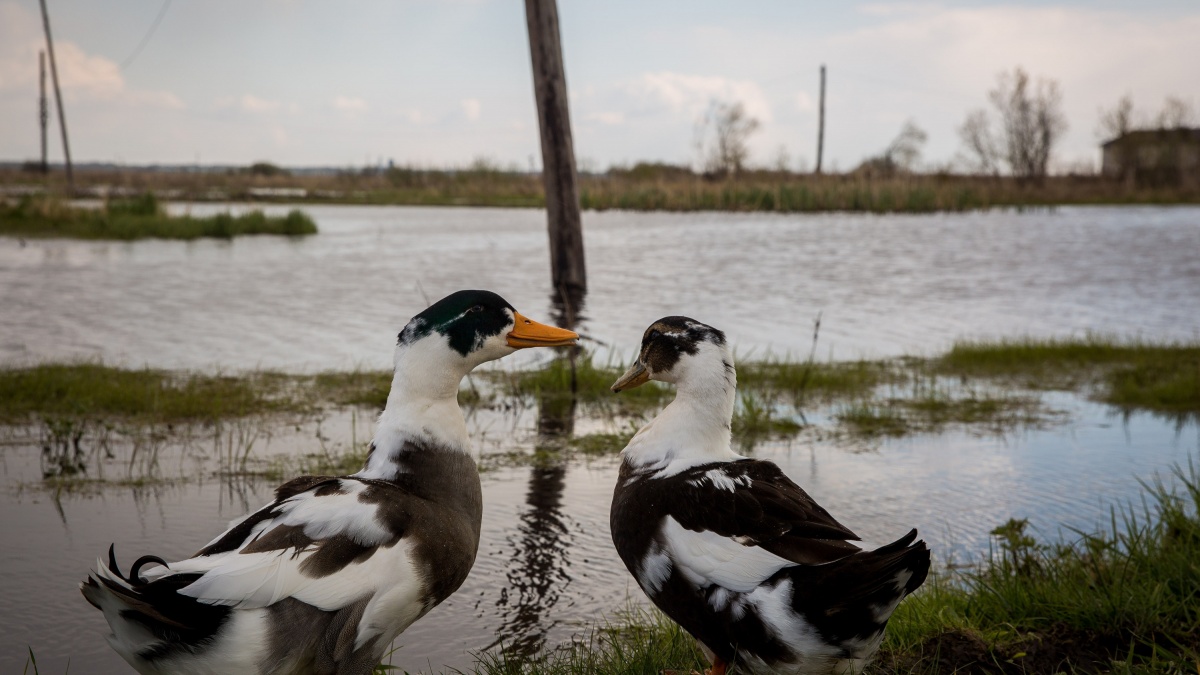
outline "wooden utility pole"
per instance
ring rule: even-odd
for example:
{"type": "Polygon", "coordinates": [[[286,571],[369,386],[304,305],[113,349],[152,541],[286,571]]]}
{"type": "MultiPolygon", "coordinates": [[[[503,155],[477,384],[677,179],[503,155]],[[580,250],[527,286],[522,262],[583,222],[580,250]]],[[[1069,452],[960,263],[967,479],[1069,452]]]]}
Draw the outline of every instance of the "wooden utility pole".
{"type": "Polygon", "coordinates": [[[48,173],[48,141],[47,136],[49,113],[46,91],[46,80],[45,51],[39,51],[39,78],[40,86],[39,109],[39,117],[41,148],[41,154],[40,171],[44,174],[48,173]]]}
{"type": "Polygon", "coordinates": [[[825,93],[826,71],[825,65],[823,63],[820,68],[820,85],[819,108],[819,119],[818,138],[816,168],[815,173],[822,174],[823,147],[824,135],[825,106],[825,93]]]}
{"type": "Polygon", "coordinates": [[[50,21],[46,4],[46,0],[40,0],[48,52],[50,59],[51,73],[55,94],[64,152],[68,194],[74,194],[73,169],[69,148],[67,127],[57,71],[50,25],[50,21]]]}
{"type": "Polygon", "coordinates": [[[567,89],[563,64],[556,0],[526,0],[525,4],[533,72],[534,88],[540,127],[546,204],[548,216],[552,279],[556,293],[570,309],[576,307],[586,289],[586,274],[576,169],[568,107],[567,89]]]}

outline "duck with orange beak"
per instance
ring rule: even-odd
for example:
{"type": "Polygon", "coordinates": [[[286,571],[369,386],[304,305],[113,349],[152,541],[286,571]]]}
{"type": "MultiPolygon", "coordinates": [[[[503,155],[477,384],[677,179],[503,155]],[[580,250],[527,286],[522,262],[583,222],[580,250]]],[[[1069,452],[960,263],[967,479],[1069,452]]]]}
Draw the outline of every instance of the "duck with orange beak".
{"type": "Polygon", "coordinates": [[[109,644],[140,673],[214,674],[219,673],[365,675],[374,669],[395,637],[457,589],[467,577],[477,554],[482,514],[481,487],[457,393],[462,379],[475,367],[525,348],[574,345],[576,333],[526,319],[498,294],[476,290],[453,293],[411,319],[398,336],[391,389],[363,469],[348,476],[300,476],[280,486],[272,502],[236,522],[188,559],[170,563],[145,555],[122,574],[112,551],[81,586],[85,598],[103,612],[111,630],[109,644]]]}

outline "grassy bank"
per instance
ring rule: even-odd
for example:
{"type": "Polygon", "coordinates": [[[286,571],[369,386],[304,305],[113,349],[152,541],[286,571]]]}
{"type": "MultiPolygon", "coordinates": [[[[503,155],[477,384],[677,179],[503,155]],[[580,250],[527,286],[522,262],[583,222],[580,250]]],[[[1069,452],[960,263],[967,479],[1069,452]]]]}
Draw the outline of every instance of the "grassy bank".
{"type": "MultiPolygon", "coordinates": [[[[1013,521],[994,529],[996,552],[978,565],[936,574],[920,591],[901,605],[889,624],[884,646],[867,672],[883,675],[952,673],[1160,673],[1164,675],[1195,673],[1200,666],[1200,549],[1200,474],[1195,466],[1176,472],[1177,489],[1148,485],[1143,506],[1115,509],[1110,529],[1052,543],[1039,542],[1026,532],[1024,521],[1013,521]]],[[[665,669],[702,670],[701,656],[681,629],[657,612],[627,611],[574,644],[526,659],[500,654],[482,654],[474,672],[484,675],[535,673],[542,675],[581,675],[585,673],[657,675],[665,669]]]]}
{"type": "MultiPolygon", "coordinates": [[[[812,174],[759,170],[721,178],[696,174],[685,167],[644,163],[599,173],[580,173],[579,186],[582,207],[595,210],[740,211],[796,212],[847,211],[874,213],[956,211],[1002,207],[1035,207],[1069,204],[1200,204],[1200,188],[1141,187],[1096,176],[1054,176],[1038,184],[1019,182],[1012,178],[937,174],[875,176],[859,174],[812,174]]],[[[343,171],[335,174],[289,174],[286,170],[205,172],[78,171],[77,184],[96,194],[154,191],[172,199],[208,201],[241,200],[280,200],[327,203],[523,207],[544,207],[544,191],[540,175],[480,161],[455,171],[407,167],[343,171]]],[[[0,172],[0,185],[62,191],[61,176],[53,175],[48,182],[17,171],[0,172]]]]}
{"type": "Polygon", "coordinates": [[[130,240],[150,238],[193,240],[201,238],[229,239],[237,236],[263,234],[294,236],[314,234],[318,231],[313,220],[301,211],[293,210],[283,217],[266,216],[261,210],[234,216],[226,213],[203,217],[169,215],[153,194],[147,193],[135,198],[107,200],[102,208],[84,208],[72,206],[64,201],[46,197],[23,197],[14,205],[0,204],[0,235],[40,238],[59,237],[107,240],[130,240]]]}
{"type": "MultiPolygon", "coordinates": [[[[1072,340],[1013,340],[961,342],[939,357],[848,362],[799,362],[773,358],[738,363],[739,398],[734,421],[735,437],[749,441],[794,433],[809,424],[806,415],[823,412],[847,432],[870,436],[935,431],[949,424],[1007,427],[1053,422],[1055,413],[1042,406],[1037,393],[1049,389],[1074,391],[1124,410],[1140,410],[1184,418],[1200,417],[1200,343],[1161,344],[1092,337],[1072,340]]],[[[182,373],[151,369],[123,369],[91,363],[0,369],[0,423],[18,424],[37,418],[78,418],[152,424],[173,424],[277,413],[308,412],[321,407],[357,406],[379,411],[385,403],[391,380],[389,372],[357,371],[296,375],[265,371],[235,374],[182,373]]],[[[518,400],[534,406],[571,410],[577,403],[591,416],[644,419],[674,397],[671,388],[653,382],[614,396],[609,388],[624,370],[619,364],[599,364],[585,354],[573,367],[566,359],[555,359],[542,369],[527,371],[488,370],[473,375],[459,396],[465,406],[504,406],[518,400]]],[[[595,453],[627,437],[625,433],[603,433],[579,443],[595,453]]]]}
{"type": "Polygon", "coordinates": [[[1091,391],[1097,400],[1127,409],[1143,409],[1165,414],[1194,415],[1200,412],[1200,343],[1168,344],[1090,336],[1082,339],[1019,339],[960,342],[933,363],[937,372],[962,377],[987,378],[1015,383],[1025,387],[1044,389],[1085,389],[1091,391]]]}

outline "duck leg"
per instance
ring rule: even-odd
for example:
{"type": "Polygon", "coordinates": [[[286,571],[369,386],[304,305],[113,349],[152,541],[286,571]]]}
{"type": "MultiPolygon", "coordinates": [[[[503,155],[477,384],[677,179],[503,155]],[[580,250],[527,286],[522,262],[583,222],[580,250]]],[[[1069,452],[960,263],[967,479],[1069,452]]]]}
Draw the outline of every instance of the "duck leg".
{"type": "Polygon", "coordinates": [[[705,671],[705,675],[726,675],[727,664],[724,660],[717,656],[714,656],[712,668],[705,671]]]}

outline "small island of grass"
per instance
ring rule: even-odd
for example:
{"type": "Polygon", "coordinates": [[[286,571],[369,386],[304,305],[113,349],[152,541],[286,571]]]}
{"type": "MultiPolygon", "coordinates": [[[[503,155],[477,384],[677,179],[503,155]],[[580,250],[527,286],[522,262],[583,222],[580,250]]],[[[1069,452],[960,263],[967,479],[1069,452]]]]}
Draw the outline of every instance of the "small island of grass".
{"type": "Polygon", "coordinates": [[[236,236],[261,234],[295,236],[315,234],[318,228],[310,216],[299,210],[292,210],[284,216],[267,216],[260,209],[236,216],[229,213],[221,213],[210,216],[171,215],[152,193],[129,198],[110,199],[100,208],[74,206],[62,200],[41,196],[26,196],[13,205],[0,202],[0,235],[34,238],[68,238],[106,240],[132,240],[150,238],[192,240],[202,238],[230,239],[236,236]]]}

